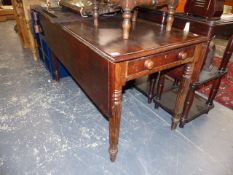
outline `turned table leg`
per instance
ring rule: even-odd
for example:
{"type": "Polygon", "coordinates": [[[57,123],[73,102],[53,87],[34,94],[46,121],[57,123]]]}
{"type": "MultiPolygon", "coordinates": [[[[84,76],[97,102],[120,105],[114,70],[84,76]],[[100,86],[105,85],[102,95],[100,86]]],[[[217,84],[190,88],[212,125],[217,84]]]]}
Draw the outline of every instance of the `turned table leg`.
{"type": "Polygon", "coordinates": [[[121,112],[121,105],[122,91],[120,90],[115,90],[113,94],[112,101],[113,99],[113,116],[109,118],[109,145],[110,143],[109,149],[110,159],[113,163],[116,159],[116,156],[118,151],[118,147],[119,133],[120,128],[121,112]]]}
{"type": "Polygon", "coordinates": [[[191,80],[191,76],[193,72],[194,64],[195,63],[189,63],[185,65],[185,69],[183,75],[183,79],[182,77],[181,83],[179,87],[178,94],[177,96],[175,108],[173,116],[172,121],[171,129],[174,130],[176,129],[178,123],[180,122],[181,116],[182,111],[186,96],[190,86],[191,80]]]}
{"type": "Polygon", "coordinates": [[[118,150],[118,144],[120,129],[121,112],[122,104],[122,88],[125,84],[126,82],[122,75],[124,75],[126,70],[126,68],[125,70],[126,64],[122,64],[118,63],[120,64],[111,64],[110,67],[110,76],[114,81],[113,80],[110,84],[110,94],[109,94],[111,98],[111,116],[107,117],[109,118],[109,151],[110,159],[113,163],[116,159],[116,158],[118,150]]]}

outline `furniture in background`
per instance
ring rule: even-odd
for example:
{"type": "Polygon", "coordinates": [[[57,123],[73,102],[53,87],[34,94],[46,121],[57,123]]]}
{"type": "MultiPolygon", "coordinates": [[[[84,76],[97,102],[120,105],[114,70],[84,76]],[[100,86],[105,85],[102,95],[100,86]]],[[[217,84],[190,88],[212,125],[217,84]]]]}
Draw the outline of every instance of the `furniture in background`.
{"type": "MultiPolygon", "coordinates": [[[[196,82],[191,84],[190,87],[186,100],[182,115],[182,120],[180,123],[180,127],[184,127],[185,123],[186,123],[194,119],[200,115],[204,113],[208,113],[210,109],[214,108],[213,101],[216,95],[220,85],[222,77],[227,74],[227,65],[231,57],[233,50],[233,35],[232,35],[229,40],[224,53],[221,63],[219,67],[216,67],[212,65],[209,71],[203,70],[201,72],[197,81],[196,82]],[[212,85],[210,93],[207,100],[204,98],[196,94],[196,98],[194,101],[195,91],[198,89],[203,86],[212,83],[212,85]]],[[[165,110],[172,114],[173,112],[174,99],[173,99],[177,91],[176,92],[176,87],[172,86],[171,85],[171,89],[165,91],[167,92],[163,92],[164,82],[165,79],[164,74],[159,78],[157,92],[155,100],[156,106],[160,106],[164,108],[165,108],[165,110]]],[[[170,76],[174,71],[169,74],[170,76]]],[[[180,85],[178,84],[174,84],[178,86],[180,85]]]]}
{"type": "MultiPolygon", "coordinates": [[[[233,33],[233,16],[228,17],[224,18],[224,17],[218,20],[206,20],[206,18],[194,16],[187,15],[186,13],[176,13],[174,17],[173,27],[178,28],[183,30],[187,25],[190,32],[200,35],[208,36],[208,42],[210,42],[214,36],[219,35],[224,35],[229,38],[233,33]]],[[[148,96],[148,102],[151,102],[155,97],[157,93],[161,93],[163,85],[160,83],[160,87],[157,91],[155,87],[157,73],[149,77],[149,83],[146,81],[138,80],[137,84],[137,88],[144,94],[148,96]]],[[[146,8],[140,8],[138,16],[140,18],[155,22],[164,25],[166,24],[167,12],[163,11],[157,11],[146,8]]],[[[190,121],[213,108],[213,105],[206,105],[206,100],[200,97],[199,95],[195,94],[194,101],[198,101],[198,103],[193,104],[193,109],[189,114],[189,118],[186,122],[190,121]],[[194,105],[197,104],[197,106],[194,105]]],[[[170,70],[169,75],[175,79],[180,77],[184,69],[180,68],[175,70],[170,70]]],[[[156,103],[170,113],[169,106],[171,104],[162,103],[164,102],[159,103],[160,97],[161,96],[157,96],[156,103]]],[[[206,54],[205,63],[203,67],[207,72],[210,65],[212,56],[211,58],[209,55],[209,59],[206,59],[208,54],[206,54]]],[[[160,82],[164,82],[163,81],[163,76],[161,76],[162,80],[160,78],[160,82]]],[[[191,82],[194,84],[196,81],[191,82]]],[[[187,100],[187,104],[189,103],[187,100]]],[[[177,84],[177,82],[174,83],[177,84]]]]}
{"type": "MultiPolygon", "coordinates": [[[[132,20],[134,22],[136,21],[138,12],[137,9],[138,6],[150,6],[148,7],[157,6],[164,6],[164,5],[168,6],[168,15],[166,28],[168,32],[169,30],[170,32],[172,25],[174,19],[173,16],[175,12],[175,8],[177,7],[178,3],[179,0],[127,0],[109,0],[105,1],[93,0],[89,0],[87,1],[86,2],[88,7],[88,4],[91,4],[93,13],[94,25],[98,27],[98,17],[101,10],[100,9],[100,5],[106,4],[105,8],[112,6],[117,6],[119,10],[120,9],[122,8],[123,14],[123,21],[122,25],[123,31],[123,37],[124,39],[128,39],[132,24],[131,25],[132,20]]],[[[61,5],[72,9],[72,10],[80,12],[79,7],[80,9],[80,4],[84,4],[85,6],[85,3],[83,3],[79,0],[62,0],[58,3],[61,5]]]]}
{"type": "Polygon", "coordinates": [[[201,64],[204,57],[203,53],[206,49],[207,38],[203,36],[197,36],[193,34],[185,34],[177,28],[168,33],[163,26],[150,22],[142,20],[138,20],[135,27],[132,31],[132,36],[127,40],[122,39],[121,18],[117,16],[113,17],[98,17],[99,26],[94,26],[92,18],[86,18],[76,17],[77,21],[66,21],[59,22],[58,18],[63,16],[57,11],[51,12],[39,7],[34,9],[39,15],[44,39],[53,53],[53,57],[54,73],[57,80],[59,80],[57,65],[59,59],[60,60],[83,90],[102,113],[106,116],[109,121],[109,152],[111,161],[115,161],[118,150],[118,142],[121,118],[122,90],[127,81],[133,80],[140,77],[184,64],[186,68],[184,73],[183,80],[180,87],[173,117],[172,129],[175,129],[180,120],[180,115],[182,111],[182,105],[186,97],[192,75],[199,74],[200,68],[197,63],[201,64]]]}
{"type": "Polygon", "coordinates": [[[189,14],[194,16],[198,16],[206,18],[206,20],[219,19],[220,19],[221,16],[223,12],[224,2],[224,0],[188,0],[185,5],[184,13],[189,14]]]}
{"type": "MultiPolygon", "coordinates": [[[[41,30],[41,24],[40,19],[38,13],[33,10],[31,10],[32,28],[33,35],[35,39],[37,48],[37,52],[39,56],[39,57],[44,64],[46,68],[47,68],[50,74],[52,80],[56,79],[55,78],[54,73],[53,75],[54,69],[54,65],[53,65],[51,49],[48,46],[43,37],[43,32],[39,30],[41,30]]],[[[58,70],[60,79],[61,78],[69,76],[69,74],[68,72],[63,65],[59,62],[58,65],[58,70]]]]}
{"type": "Polygon", "coordinates": [[[31,21],[30,14],[30,5],[37,4],[39,4],[39,0],[12,0],[12,4],[14,9],[14,12],[16,20],[16,30],[18,34],[22,44],[23,48],[30,48],[32,52],[33,57],[36,62],[37,59],[36,44],[31,31],[30,19],[31,21]]]}
{"type": "Polygon", "coordinates": [[[3,21],[15,19],[13,11],[13,7],[12,6],[8,6],[4,5],[5,6],[0,6],[0,22],[4,22],[3,21]]]}

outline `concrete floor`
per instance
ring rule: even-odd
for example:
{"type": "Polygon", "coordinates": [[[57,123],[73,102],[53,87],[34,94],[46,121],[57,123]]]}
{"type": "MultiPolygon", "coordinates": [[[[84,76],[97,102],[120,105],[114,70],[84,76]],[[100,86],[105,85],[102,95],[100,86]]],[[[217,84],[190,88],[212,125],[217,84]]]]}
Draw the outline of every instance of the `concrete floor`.
{"type": "Polygon", "coordinates": [[[147,104],[146,98],[135,89],[126,90],[123,97],[123,107],[121,128],[118,157],[115,163],[110,163],[108,155],[108,123],[70,77],[62,79],[60,83],[51,81],[49,74],[41,62],[34,62],[29,50],[22,50],[17,34],[13,31],[14,21],[0,23],[0,150],[0,175],[92,175],[96,174],[105,175],[205,175],[228,175],[233,174],[233,111],[217,103],[215,108],[206,116],[201,117],[186,125],[184,129],[179,129],[175,132],[170,131],[170,115],[162,110],[155,110],[152,105],[147,104]]]}

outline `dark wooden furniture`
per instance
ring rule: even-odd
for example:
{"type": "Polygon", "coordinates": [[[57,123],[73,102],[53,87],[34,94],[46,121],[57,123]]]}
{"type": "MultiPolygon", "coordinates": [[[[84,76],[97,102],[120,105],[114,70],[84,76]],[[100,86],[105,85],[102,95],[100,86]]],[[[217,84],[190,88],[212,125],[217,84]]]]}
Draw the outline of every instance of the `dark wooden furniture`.
{"type": "MultiPolygon", "coordinates": [[[[225,37],[228,38],[233,34],[233,15],[231,16],[224,17],[218,20],[207,20],[201,17],[197,17],[188,15],[184,13],[175,13],[174,18],[173,27],[178,28],[183,30],[188,23],[189,25],[189,32],[191,32],[199,35],[203,35],[208,37],[208,42],[210,42],[215,36],[219,36],[220,35],[225,37]]],[[[167,13],[166,11],[157,11],[146,8],[140,8],[139,11],[139,18],[155,22],[164,25],[166,25],[167,13]]],[[[208,68],[211,60],[206,60],[204,67],[204,68],[208,68]]]]}
{"type": "Polygon", "coordinates": [[[206,48],[206,37],[189,34],[185,35],[182,31],[175,29],[168,33],[161,25],[142,20],[138,20],[132,31],[132,36],[127,40],[122,39],[121,22],[121,17],[99,17],[98,28],[93,23],[92,18],[85,18],[77,17],[77,22],[68,22],[56,23],[52,19],[57,18],[56,12],[51,15],[40,8],[34,8],[38,12],[45,41],[51,49],[54,55],[54,73],[58,81],[59,79],[57,65],[59,59],[84,91],[98,108],[109,120],[109,145],[110,160],[115,161],[118,150],[118,143],[121,115],[121,107],[122,89],[126,82],[137,78],[180,65],[185,65],[185,70],[183,77],[182,86],[180,86],[172,122],[172,129],[175,129],[180,120],[180,115],[182,111],[182,105],[185,99],[192,75],[198,74],[200,69],[197,63],[201,63],[204,57],[203,53],[206,48]],[[183,54],[187,55],[184,57],[180,56],[183,54]]]}
{"type": "Polygon", "coordinates": [[[206,18],[208,20],[216,19],[220,19],[221,16],[223,12],[224,0],[188,0],[186,3],[184,10],[185,13],[202,17],[206,18]]]}
{"type": "MultiPolygon", "coordinates": [[[[173,27],[178,28],[183,30],[187,24],[188,26],[189,24],[189,32],[195,33],[196,34],[203,35],[208,37],[208,42],[210,42],[215,36],[219,36],[220,35],[225,37],[228,38],[233,34],[233,15],[231,16],[224,17],[218,20],[206,20],[205,18],[192,16],[188,15],[184,13],[175,13],[174,18],[173,27]]],[[[140,8],[139,11],[139,18],[155,22],[164,25],[166,25],[167,13],[166,11],[157,11],[146,8],[140,8]]],[[[208,68],[210,63],[210,60],[206,60],[204,67],[204,68],[208,68]]]]}
{"type": "MultiPolygon", "coordinates": [[[[233,29],[233,15],[231,18],[231,16],[217,20],[207,20],[204,18],[196,16],[191,16],[184,13],[176,13],[175,15],[174,13],[174,18],[173,27],[175,28],[184,29],[187,23],[189,23],[190,27],[189,28],[189,32],[190,32],[201,35],[207,36],[210,40],[213,36],[218,35],[222,35],[231,36],[233,29]]],[[[145,8],[140,8],[139,11],[138,16],[139,18],[165,25],[166,25],[167,13],[166,11],[162,11],[145,8]]]]}
{"type": "Polygon", "coordinates": [[[88,0],[84,3],[79,0],[62,0],[58,2],[60,5],[68,8],[72,10],[73,11],[83,14],[84,10],[88,14],[92,15],[94,20],[94,25],[98,27],[98,17],[100,14],[119,11],[122,9],[123,11],[123,21],[122,25],[123,31],[123,37],[124,39],[128,39],[132,24],[130,23],[136,21],[138,12],[137,9],[138,6],[150,6],[148,7],[157,6],[162,6],[167,5],[168,7],[168,13],[167,24],[166,28],[168,32],[169,30],[170,32],[174,18],[173,16],[179,0],[88,0]],[[132,13],[133,9],[134,11],[132,15],[132,13]]]}
{"type": "MultiPolygon", "coordinates": [[[[204,35],[208,37],[208,42],[210,42],[213,37],[217,35],[221,35],[224,34],[227,38],[233,34],[233,17],[224,18],[219,20],[211,21],[207,21],[206,19],[199,17],[190,16],[183,13],[179,13],[174,15],[175,19],[174,20],[173,27],[181,29],[184,29],[186,24],[188,23],[190,24],[189,31],[197,34],[204,35]]],[[[149,77],[149,83],[145,82],[139,82],[137,86],[139,90],[148,96],[148,100],[150,103],[154,97],[155,99],[156,93],[161,94],[163,87],[164,76],[161,76],[158,86],[159,87],[156,91],[155,85],[156,79],[156,74],[149,77]]],[[[213,105],[206,105],[206,100],[198,95],[196,93],[194,97],[194,102],[186,120],[188,122],[201,115],[208,112],[209,110],[213,108],[213,105]]],[[[166,19],[167,13],[162,11],[156,11],[144,8],[140,8],[139,11],[139,18],[141,18],[158,23],[165,25],[166,23],[166,19]]],[[[160,106],[167,111],[171,113],[172,106],[174,106],[174,101],[175,97],[174,89],[172,89],[170,94],[165,96],[162,95],[161,100],[159,95],[156,98],[156,104],[160,106]],[[168,99],[170,103],[166,103],[162,98],[168,99]],[[173,105],[172,103],[173,100],[173,105]]],[[[184,68],[179,68],[179,69],[167,71],[168,72],[163,72],[174,78],[180,79],[184,68]]],[[[209,71],[208,69],[212,60],[205,60],[203,67],[205,71],[209,71]]],[[[208,81],[209,75],[204,80],[202,76],[202,82],[208,81]]],[[[193,84],[197,83],[198,84],[200,83],[193,81],[193,84]]],[[[191,87],[190,91],[194,92],[191,87]]],[[[188,100],[187,103],[191,103],[188,100]]],[[[211,71],[208,73],[211,74],[211,71]]],[[[218,79],[218,76],[215,77],[218,79]]],[[[174,83],[177,84],[177,82],[174,83]]]]}
{"type": "MultiPolygon", "coordinates": [[[[226,48],[221,62],[220,67],[218,67],[212,66],[211,70],[207,71],[203,70],[200,74],[198,79],[199,80],[194,83],[191,84],[190,87],[188,94],[186,98],[184,107],[182,115],[182,119],[180,123],[180,127],[184,127],[185,123],[186,123],[194,119],[200,115],[200,114],[207,113],[214,107],[213,102],[214,99],[216,95],[220,85],[222,77],[227,73],[227,65],[231,57],[233,50],[233,35],[232,35],[229,40],[228,44],[226,48]],[[191,110],[191,108],[194,100],[195,92],[197,89],[207,84],[210,85],[208,84],[212,83],[212,85],[210,93],[207,100],[197,95],[198,99],[195,99],[195,104],[191,110]],[[191,113],[192,115],[188,114],[191,113]],[[204,101],[205,103],[202,102],[204,101]]],[[[162,93],[165,79],[164,74],[159,78],[157,94],[155,100],[156,106],[158,106],[165,107],[167,111],[169,111],[172,115],[173,111],[173,108],[172,108],[174,101],[172,98],[177,91],[174,89],[177,87],[171,86],[171,91],[167,90],[167,91],[162,93]],[[167,101],[161,99],[168,97],[169,95],[171,100],[167,101]]]]}

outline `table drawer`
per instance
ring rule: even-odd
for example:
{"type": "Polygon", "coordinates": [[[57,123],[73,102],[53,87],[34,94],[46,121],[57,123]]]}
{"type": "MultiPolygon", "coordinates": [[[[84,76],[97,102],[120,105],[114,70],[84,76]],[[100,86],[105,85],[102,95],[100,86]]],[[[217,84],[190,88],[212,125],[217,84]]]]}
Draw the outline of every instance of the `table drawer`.
{"type": "Polygon", "coordinates": [[[172,67],[174,67],[174,64],[180,65],[180,61],[182,61],[185,63],[187,59],[193,57],[194,55],[194,53],[195,47],[186,47],[188,48],[178,49],[164,53],[146,57],[140,58],[142,59],[135,60],[128,62],[127,76],[131,76],[135,74],[140,74],[144,72],[152,71],[157,69],[163,67],[169,68],[172,63],[172,67]]]}

